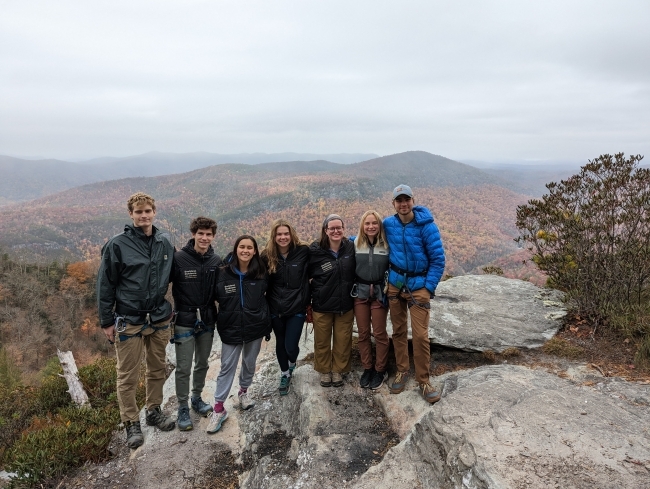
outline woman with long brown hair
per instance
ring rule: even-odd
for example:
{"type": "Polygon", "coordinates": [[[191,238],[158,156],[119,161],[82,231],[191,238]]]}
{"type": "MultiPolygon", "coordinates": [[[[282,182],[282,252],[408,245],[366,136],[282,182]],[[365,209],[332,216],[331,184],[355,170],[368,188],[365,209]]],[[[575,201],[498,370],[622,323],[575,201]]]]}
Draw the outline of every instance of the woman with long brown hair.
{"type": "Polygon", "coordinates": [[[269,272],[267,295],[273,330],[276,337],[276,354],[281,372],[279,391],[281,396],[289,393],[291,378],[299,352],[299,342],[306,317],[306,311],[310,298],[307,268],[309,261],[309,250],[307,245],[301,242],[294,228],[284,219],[278,219],[272,223],[270,237],[261,255],[269,272]]]}

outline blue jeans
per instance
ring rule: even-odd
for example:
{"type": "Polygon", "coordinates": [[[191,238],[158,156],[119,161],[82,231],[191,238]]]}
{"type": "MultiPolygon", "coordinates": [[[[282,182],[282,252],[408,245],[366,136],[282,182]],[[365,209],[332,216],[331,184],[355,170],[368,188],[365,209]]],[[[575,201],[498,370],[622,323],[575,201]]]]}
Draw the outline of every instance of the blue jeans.
{"type": "Polygon", "coordinates": [[[276,337],[276,355],[282,372],[289,370],[289,361],[295,363],[299,353],[299,343],[305,318],[305,315],[297,315],[282,317],[272,317],[272,324],[273,330],[276,337]]]}

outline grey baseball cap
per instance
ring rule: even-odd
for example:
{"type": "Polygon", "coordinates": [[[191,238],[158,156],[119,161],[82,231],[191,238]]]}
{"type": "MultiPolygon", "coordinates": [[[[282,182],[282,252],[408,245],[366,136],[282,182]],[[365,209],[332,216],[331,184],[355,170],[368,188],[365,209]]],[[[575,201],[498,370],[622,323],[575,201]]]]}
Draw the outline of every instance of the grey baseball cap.
{"type": "Polygon", "coordinates": [[[395,199],[399,196],[401,195],[405,195],[412,198],[413,197],[413,193],[411,189],[408,185],[401,184],[396,187],[395,188],[393,192],[393,199],[395,199]]]}

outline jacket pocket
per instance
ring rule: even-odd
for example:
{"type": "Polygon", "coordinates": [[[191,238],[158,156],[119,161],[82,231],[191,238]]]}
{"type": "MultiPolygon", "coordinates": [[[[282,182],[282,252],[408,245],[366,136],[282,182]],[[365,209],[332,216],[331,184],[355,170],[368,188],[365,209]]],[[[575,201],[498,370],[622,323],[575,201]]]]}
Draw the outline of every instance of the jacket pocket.
{"type": "Polygon", "coordinates": [[[305,271],[304,267],[299,264],[290,263],[285,266],[285,270],[287,283],[287,287],[290,289],[299,289],[303,287],[303,276],[305,275],[305,271]]]}
{"type": "Polygon", "coordinates": [[[262,308],[265,304],[266,298],[265,299],[266,283],[264,280],[256,280],[252,281],[244,281],[243,286],[243,292],[244,302],[243,306],[245,310],[256,311],[262,308]]]}

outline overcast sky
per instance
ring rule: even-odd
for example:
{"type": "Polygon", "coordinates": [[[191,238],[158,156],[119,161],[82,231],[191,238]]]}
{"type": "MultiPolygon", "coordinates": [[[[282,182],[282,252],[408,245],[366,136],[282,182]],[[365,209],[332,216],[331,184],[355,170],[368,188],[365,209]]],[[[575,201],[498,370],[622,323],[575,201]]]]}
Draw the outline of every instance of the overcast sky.
{"type": "Polygon", "coordinates": [[[0,0],[0,154],[65,158],[132,155],[149,151],[237,153],[248,152],[370,152],[382,155],[418,149],[459,160],[510,161],[537,160],[585,161],[603,153],[650,154],[650,1],[499,1],[265,0],[259,1],[123,0],[0,0]]]}

